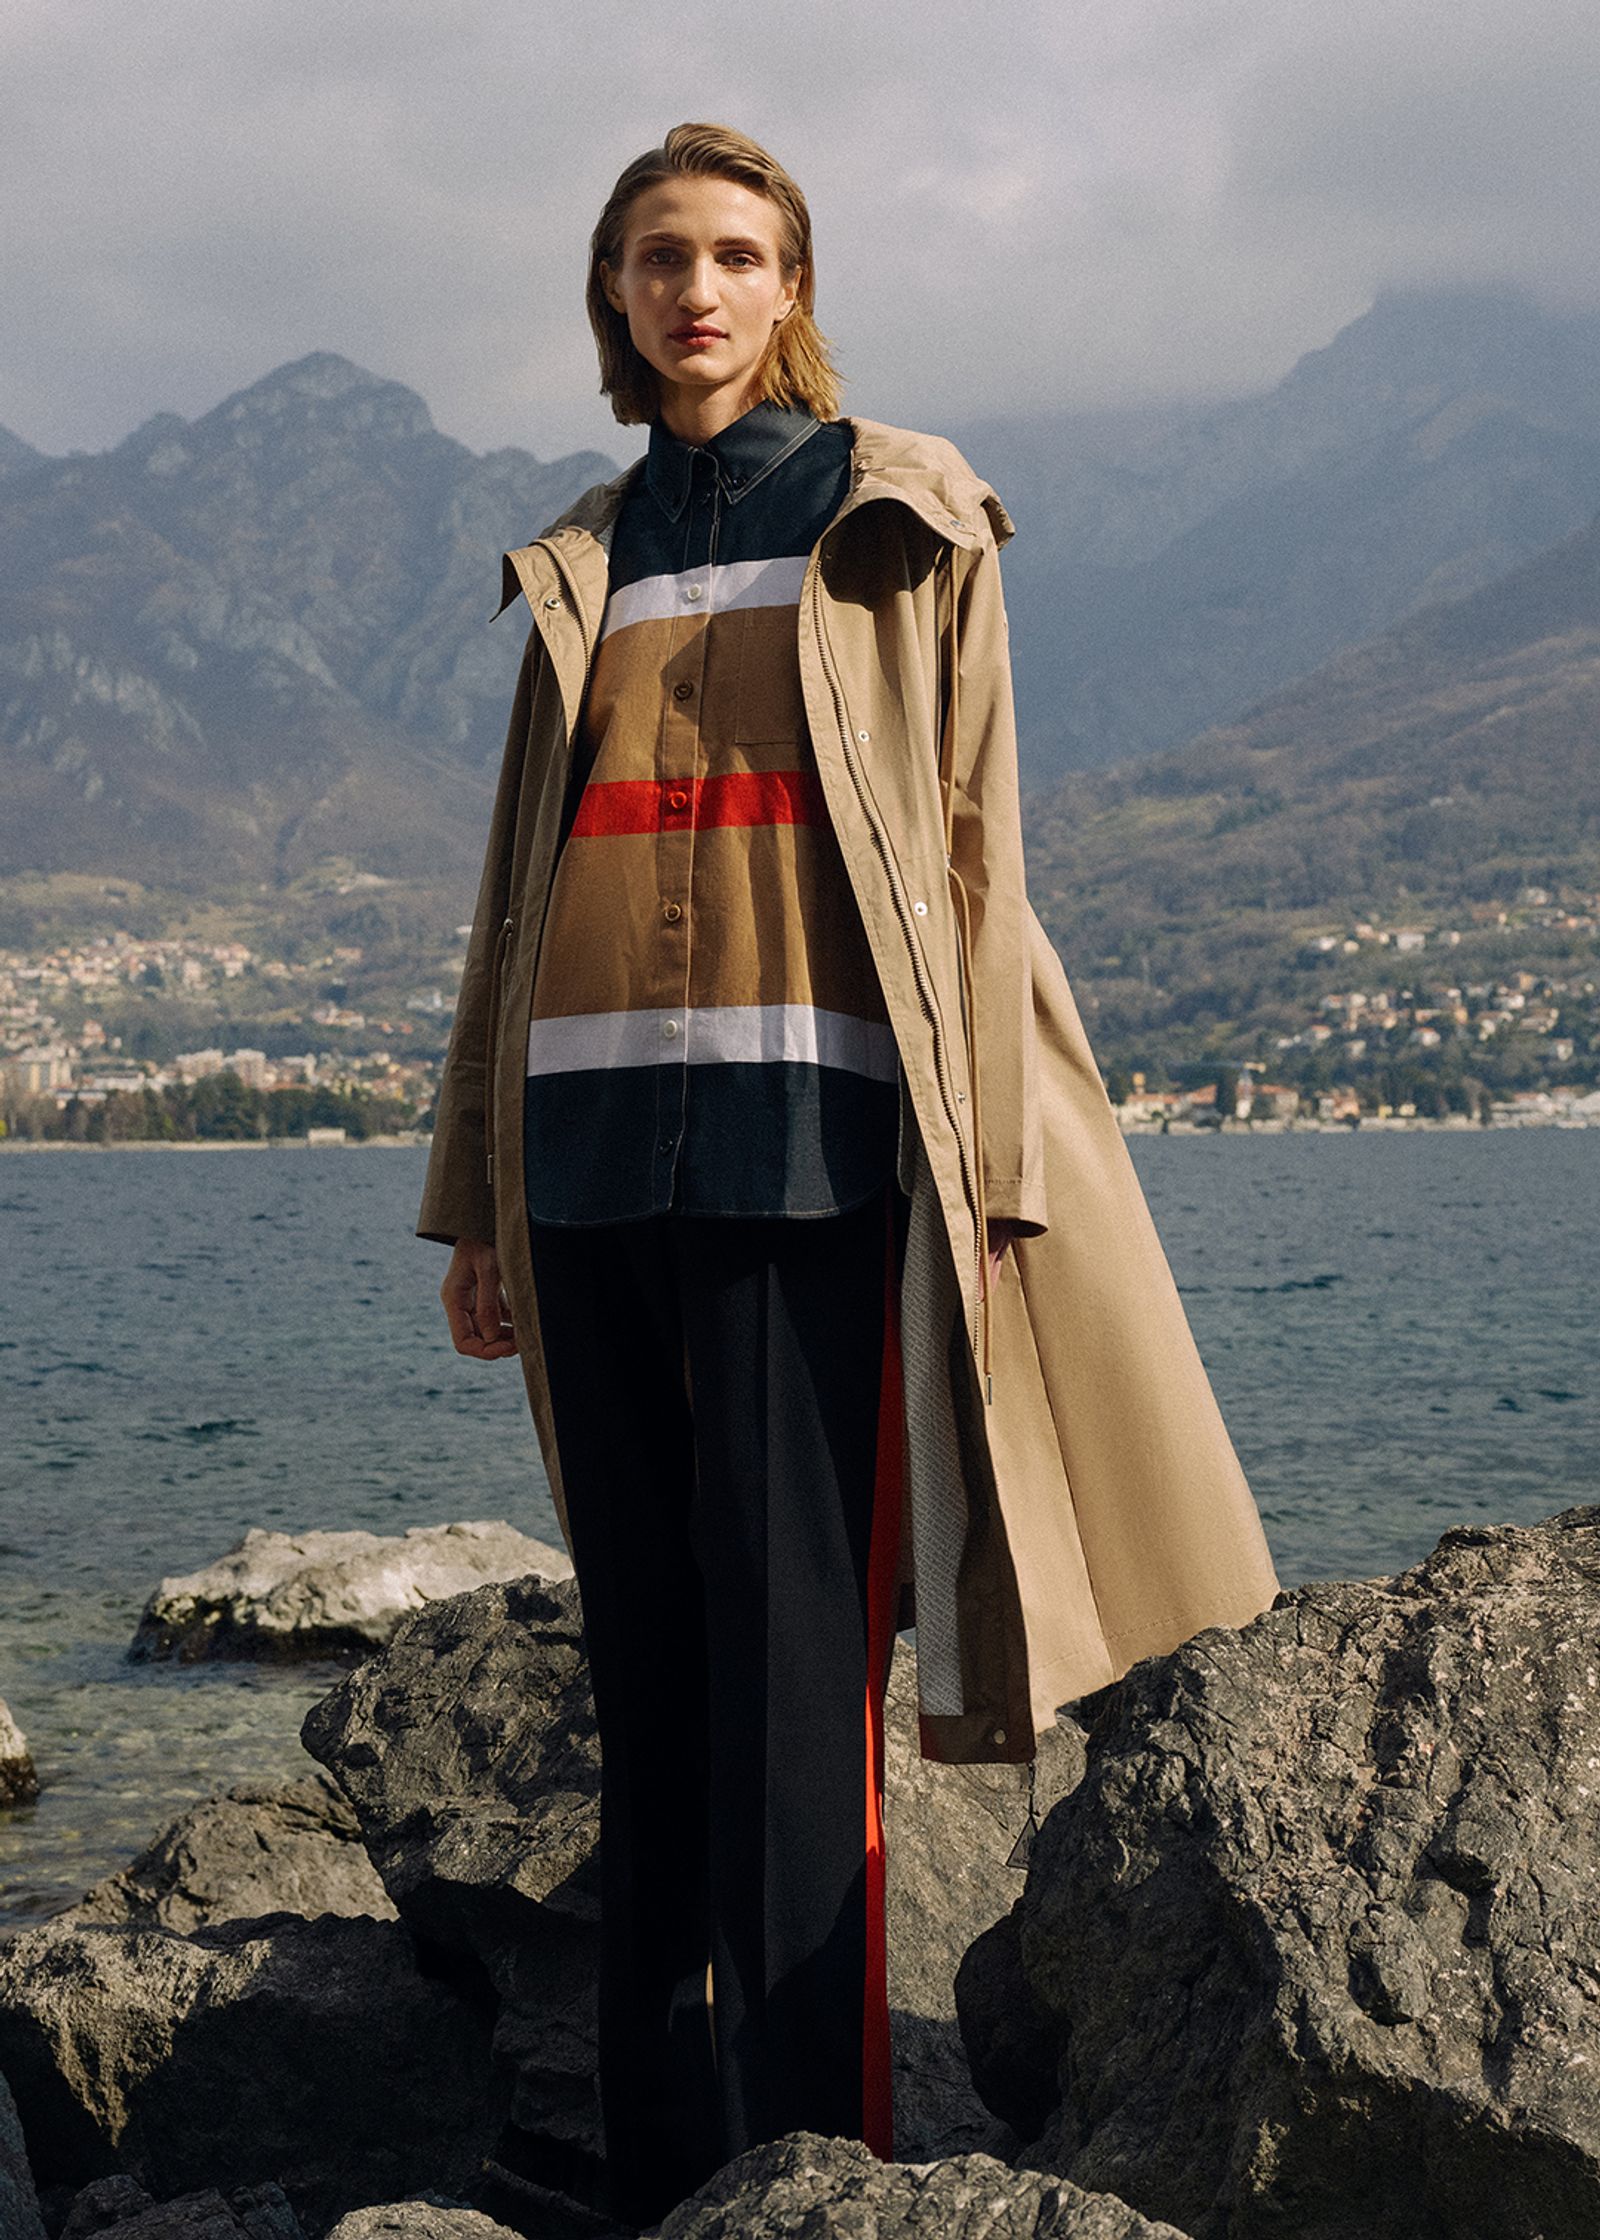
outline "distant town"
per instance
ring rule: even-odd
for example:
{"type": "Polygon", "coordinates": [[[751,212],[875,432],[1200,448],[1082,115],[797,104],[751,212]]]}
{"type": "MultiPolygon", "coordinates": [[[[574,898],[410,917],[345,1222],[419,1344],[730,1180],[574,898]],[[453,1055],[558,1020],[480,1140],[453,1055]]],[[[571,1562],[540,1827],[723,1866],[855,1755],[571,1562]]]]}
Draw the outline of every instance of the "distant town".
{"type": "Polygon", "coordinates": [[[370,1013],[346,1001],[347,984],[363,967],[363,949],[345,944],[296,964],[257,953],[244,943],[169,936],[141,938],[121,931],[62,944],[35,955],[0,949],[0,1132],[9,1137],[123,1140],[145,1137],[259,1137],[269,1134],[368,1135],[413,1130],[431,1114],[452,1001],[434,987],[370,1013]],[[129,1012],[141,1020],[140,1042],[163,1043],[162,1011],[211,1014],[227,1039],[149,1056],[130,1048],[129,1012]],[[273,1053],[236,1038],[240,1014],[270,1018],[273,1053]],[[307,1048],[283,1049],[287,1028],[302,1028],[307,1048]]]}
{"type": "Polygon", "coordinates": [[[1305,996],[1303,1025],[1257,1038],[1269,1056],[1223,1057],[1199,1078],[1150,1080],[1138,1067],[1112,1065],[1106,1083],[1126,1128],[1135,1129],[1231,1125],[1600,1124],[1600,962],[1594,954],[1600,895],[1527,887],[1509,904],[1470,904],[1455,925],[1381,924],[1365,919],[1303,936],[1297,961],[1319,983],[1336,961],[1353,960],[1347,984],[1305,996]],[[1571,970],[1512,968],[1497,977],[1468,977],[1456,959],[1464,947],[1481,961],[1485,942],[1508,928],[1523,947],[1578,937],[1581,955],[1571,970]]]}
{"type": "MultiPolygon", "coordinates": [[[[454,995],[438,985],[362,998],[363,947],[345,943],[291,963],[241,942],[115,932],[63,942],[36,954],[0,949],[0,1138],[14,1141],[243,1140],[295,1136],[325,1141],[425,1133],[430,1125],[454,995]],[[181,1048],[170,1024],[206,1017],[212,1038],[181,1048]],[[260,1045],[241,1038],[259,1020],[260,1045]]],[[[1303,1024],[1267,1038],[1268,1055],[1221,1055],[1172,1068],[1110,1063],[1105,1086],[1127,1132],[1358,1126],[1600,1125],[1600,986],[1591,955],[1569,974],[1513,968],[1500,978],[1450,978],[1452,953],[1509,921],[1509,907],[1473,905],[1463,926],[1353,924],[1305,934],[1299,960],[1321,981],[1335,962],[1352,961],[1346,984],[1306,996],[1303,1024]]],[[[1551,935],[1595,936],[1600,898],[1526,888],[1514,904],[1517,922],[1551,935]]],[[[443,974],[453,991],[463,959],[454,957],[443,974]]]]}

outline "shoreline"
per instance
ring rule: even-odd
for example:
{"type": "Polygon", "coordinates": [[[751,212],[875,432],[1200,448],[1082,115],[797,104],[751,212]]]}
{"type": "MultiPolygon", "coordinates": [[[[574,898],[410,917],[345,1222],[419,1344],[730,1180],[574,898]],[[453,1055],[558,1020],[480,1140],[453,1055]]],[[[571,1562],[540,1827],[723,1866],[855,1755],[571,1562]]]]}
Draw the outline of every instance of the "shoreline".
{"type": "MultiPolygon", "coordinates": [[[[1119,1123],[1123,1138],[1296,1135],[1356,1137],[1375,1134],[1432,1132],[1457,1135],[1556,1129],[1571,1132],[1600,1131],[1600,1118],[1554,1113],[1478,1122],[1457,1116],[1441,1119],[1407,1116],[1364,1117],[1359,1125],[1307,1118],[1294,1120],[1226,1121],[1216,1126],[1176,1120],[1165,1126],[1153,1120],[1119,1123]]],[[[109,1153],[122,1152],[336,1151],[429,1147],[432,1136],[418,1131],[350,1138],[340,1143],[309,1143],[304,1135],[243,1139],[128,1139],[111,1143],[0,1137],[0,1154],[59,1152],[109,1153]]]]}
{"type": "Polygon", "coordinates": [[[160,1151],[188,1152],[293,1150],[300,1151],[342,1151],[372,1148],[415,1148],[428,1146],[432,1138],[418,1131],[347,1139],[337,1143],[310,1143],[304,1135],[239,1139],[217,1138],[181,1139],[132,1138],[110,1143],[80,1142],[57,1138],[43,1139],[0,1138],[0,1153],[160,1151]]]}

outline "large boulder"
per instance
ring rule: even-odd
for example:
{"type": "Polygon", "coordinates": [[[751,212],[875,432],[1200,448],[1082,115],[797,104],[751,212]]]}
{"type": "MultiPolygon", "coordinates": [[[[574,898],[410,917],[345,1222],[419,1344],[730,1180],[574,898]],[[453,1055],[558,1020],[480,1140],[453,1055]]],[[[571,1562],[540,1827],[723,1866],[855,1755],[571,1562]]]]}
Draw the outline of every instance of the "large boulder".
{"type": "Polygon", "coordinates": [[[1591,2240],[1600,2218],[1600,1509],[1582,1507],[1532,1527],[1449,1531],[1428,1560],[1394,1578],[1306,1585],[1241,1629],[1210,1628],[1075,1707],[1089,1723],[1087,1771],[1045,1821],[1015,1913],[963,1970],[958,1996],[979,2079],[992,2106],[1035,2137],[1016,2162],[1105,2189],[1205,2240],[1416,2240],[1591,2240]]]}
{"type": "Polygon", "coordinates": [[[575,1587],[524,1576],[428,1606],[405,1621],[385,1651],[360,1665],[308,1711],[300,1731],[307,1751],[334,1773],[358,1814],[369,1855],[402,1918],[432,1942],[482,1963],[502,2004],[495,2046],[516,2078],[515,2120],[593,2157],[601,2150],[594,2076],[599,1753],[575,1587]]]}
{"type": "Polygon", "coordinates": [[[318,2232],[346,2209],[430,2186],[464,2194],[505,2117],[505,2095],[491,2061],[492,2016],[472,1985],[445,1979],[402,1922],[324,1913],[311,1920],[280,1911],[251,1919],[213,1921],[183,1935],[161,1927],[50,1920],[0,1946],[0,2069],[11,2082],[40,2191],[119,2175],[132,2178],[157,2202],[204,2189],[231,2190],[279,2181],[307,2231],[318,2232]]]}
{"type": "Polygon", "coordinates": [[[479,2209],[451,2202],[438,2195],[419,2195],[400,2201],[372,2206],[347,2213],[326,2235],[324,2240],[514,2240],[514,2231],[479,2209]]]}
{"type": "Polygon", "coordinates": [[[126,1867],[97,1883],[55,1923],[155,1926],[185,1934],[204,1924],[286,1911],[310,1918],[322,1913],[395,1919],[395,1909],[363,1846],[357,1817],[337,1783],[320,1768],[287,1784],[244,1783],[188,1808],[126,1867]]]}
{"type": "Polygon", "coordinates": [[[884,2164],[861,2143],[800,2131],[736,2157],[652,2230],[658,2240],[820,2240],[831,2234],[849,2240],[1010,2240],[1184,2240],[1169,2224],[1152,2222],[1111,2196],[1082,2190],[1070,2182],[1012,2169],[986,2153],[972,2152],[929,2162],[884,2164]]]}
{"type": "Polygon", "coordinates": [[[346,2213],[326,2236],[324,2240],[514,2240],[513,2231],[482,2211],[432,2195],[418,2195],[405,2200],[366,2207],[346,2213]]]}
{"type": "Polygon", "coordinates": [[[397,1537],[357,1530],[286,1533],[251,1528],[236,1547],[200,1571],[163,1579],[146,1604],[128,1654],[134,1659],[175,1658],[185,1663],[207,1658],[282,1661],[329,1658],[355,1659],[388,1642],[401,1618],[428,1602],[459,1594],[483,1583],[533,1574],[551,1580],[572,1576],[566,1552],[522,1534],[503,1521],[411,1527],[397,1537]]]}
{"type": "Polygon", "coordinates": [[[4,2074],[0,2072],[0,2240],[45,2240],[45,2230],[18,2112],[4,2074]]]}
{"type": "Polygon", "coordinates": [[[115,2240],[304,2240],[303,2230],[281,2188],[273,2183],[231,2189],[227,2194],[210,2187],[158,2202],[131,2177],[122,2175],[91,2181],[71,2199],[58,2240],[91,2240],[94,2235],[113,2235],[115,2240]]]}
{"type": "MultiPolygon", "coordinates": [[[[335,1773],[358,1813],[368,1850],[401,1916],[431,1940],[481,1961],[502,2001],[496,2048],[516,2073],[515,2121],[520,2129],[593,2158],[602,2146],[594,2088],[600,1762],[576,1585],[523,1578],[432,1605],[409,1618],[382,1654],[367,1660],[310,1709],[301,1731],[307,1750],[335,1773]]],[[[938,1767],[920,1758],[909,1646],[897,1645],[886,1716],[888,1910],[898,2153],[932,2155],[983,2141],[1014,2149],[1017,2141],[975,2098],[954,2020],[954,1975],[962,1952],[1008,1903],[1022,1876],[1006,1863],[1027,1823],[1027,1774],[1017,1767],[938,1767]]],[[[1065,1723],[1044,1741],[1036,1781],[1042,1811],[1082,1770],[1082,1736],[1065,1723]]]]}

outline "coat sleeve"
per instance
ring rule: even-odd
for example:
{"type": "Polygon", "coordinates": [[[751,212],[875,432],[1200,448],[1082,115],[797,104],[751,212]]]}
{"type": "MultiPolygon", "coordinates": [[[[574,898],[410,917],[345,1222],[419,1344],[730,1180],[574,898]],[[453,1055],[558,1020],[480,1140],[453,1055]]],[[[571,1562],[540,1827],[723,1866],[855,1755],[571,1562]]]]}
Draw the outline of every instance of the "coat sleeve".
{"type": "Polygon", "coordinates": [[[436,1103],[432,1143],[416,1230],[418,1237],[451,1244],[463,1237],[491,1243],[496,1237],[494,1195],[489,1176],[487,1110],[493,1055],[490,1045],[501,932],[509,914],[518,810],[524,779],[536,667],[542,656],[542,641],[536,628],[529,631],[511,713],[463,974],[436,1103]]]}
{"type": "Polygon", "coordinates": [[[1010,650],[997,544],[988,532],[968,562],[956,596],[957,676],[952,839],[952,862],[966,890],[970,921],[973,998],[970,1028],[977,1077],[986,1214],[1017,1221],[1029,1235],[1047,1229],[1042,1127],[1037,1089],[1033,997],[1010,650]]]}

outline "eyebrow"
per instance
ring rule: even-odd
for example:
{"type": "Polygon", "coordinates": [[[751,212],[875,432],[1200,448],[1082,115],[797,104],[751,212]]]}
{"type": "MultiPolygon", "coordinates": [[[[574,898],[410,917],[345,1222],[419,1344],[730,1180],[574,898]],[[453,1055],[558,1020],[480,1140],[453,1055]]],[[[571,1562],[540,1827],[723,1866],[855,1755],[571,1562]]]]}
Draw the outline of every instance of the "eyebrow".
{"type": "MultiPolygon", "coordinates": [[[[738,247],[765,251],[768,245],[754,237],[742,236],[722,236],[713,245],[719,248],[738,247]]],[[[669,229],[662,228],[649,230],[636,238],[641,242],[665,241],[675,243],[683,243],[688,237],[669,229]]]]}

